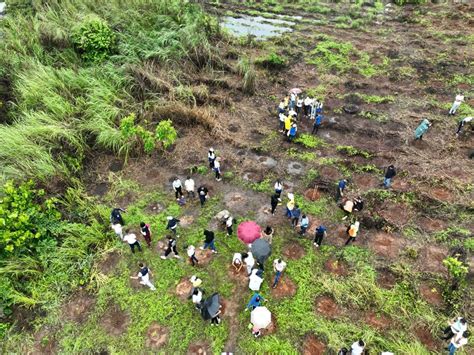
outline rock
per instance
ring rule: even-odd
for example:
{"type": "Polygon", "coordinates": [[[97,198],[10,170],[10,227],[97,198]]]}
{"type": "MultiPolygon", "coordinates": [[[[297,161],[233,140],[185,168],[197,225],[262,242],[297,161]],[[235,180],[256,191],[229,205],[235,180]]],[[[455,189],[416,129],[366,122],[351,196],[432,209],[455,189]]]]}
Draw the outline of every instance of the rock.
{"type": "Polygon", "coordinates": [[[300,163],[296,162],[290,162],[288,165],[287,170],[288,174],[293,175],[301,175],[303,172],[303,167],[300,163]]]}
{"type": "Polygon", "coordinates": [[[269,169],[272,169],[276,167],[277,165],[277,161],[274,159],[270,157],[267,157],[263,156],[259,158],[258,159],[259,163],[269,169]]]}

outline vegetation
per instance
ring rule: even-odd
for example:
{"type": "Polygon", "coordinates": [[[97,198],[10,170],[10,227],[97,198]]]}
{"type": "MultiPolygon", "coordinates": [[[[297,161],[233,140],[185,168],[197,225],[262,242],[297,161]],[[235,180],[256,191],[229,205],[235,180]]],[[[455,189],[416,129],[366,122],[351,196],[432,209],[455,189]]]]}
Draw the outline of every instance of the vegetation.
{"type": "Polygon", "coordinates": [[[325,144],[323,140],[310,134],[300,134],[294,141],[294,142],[302,145],[307,148],[315,148],[324,146],[325,144]]]}

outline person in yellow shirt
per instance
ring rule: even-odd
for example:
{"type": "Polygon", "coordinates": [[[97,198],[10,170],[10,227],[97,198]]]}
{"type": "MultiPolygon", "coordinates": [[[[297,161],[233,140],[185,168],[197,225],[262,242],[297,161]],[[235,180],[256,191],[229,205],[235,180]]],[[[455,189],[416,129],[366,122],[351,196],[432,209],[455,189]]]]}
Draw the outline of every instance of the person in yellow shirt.
{"type": "Polygon", "coordinates": [[[348,233],[349,237],[345,244],[346,245],[347,245],[351,242],[355,241],[359,230],[359,225],[361,224],[357,221],[350,225],[350,226],[347,230],[347,235],[348,233]]]}
{"type": "Polygon", "coordinates": [[[295,206],[294,194],[290,193],[288,193],[288,198],[289,200],[286,206],[287,208],[286,214],[288,218],[291,218],[292,216],[292,212],[295,206]]]}
{"type": "Polygon", "coordinates": [[[285,136],[287,135],[291,127],[292,123],[292,118],[289,114],[284,120],[285,136]]]}

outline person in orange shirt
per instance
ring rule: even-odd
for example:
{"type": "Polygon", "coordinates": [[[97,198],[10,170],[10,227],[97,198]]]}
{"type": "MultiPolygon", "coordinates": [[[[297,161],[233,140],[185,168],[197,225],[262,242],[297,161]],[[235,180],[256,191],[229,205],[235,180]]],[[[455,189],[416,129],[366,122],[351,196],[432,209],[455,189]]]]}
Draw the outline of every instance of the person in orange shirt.
{"type": "Polygon", "coordinates": [[[345,244],[346,245],[356,240],[357,234],[359,230],[359,226],[360,224],[357,220],[355,223],[351,224],[347,230],[347,235],[348,233],[349,237],[345,244]]]}

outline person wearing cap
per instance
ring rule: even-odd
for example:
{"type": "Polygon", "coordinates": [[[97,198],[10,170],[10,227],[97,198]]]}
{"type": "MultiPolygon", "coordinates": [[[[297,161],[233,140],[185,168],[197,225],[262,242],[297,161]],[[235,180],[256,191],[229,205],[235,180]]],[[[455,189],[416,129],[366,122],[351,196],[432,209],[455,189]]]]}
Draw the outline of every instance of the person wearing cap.
{"type": "Polygon", "coordinates": [[[343,179],[339,180],[337,189],[336,194],[336,202],[340,200],[344,195],[344,191],[345,189],[347,184],[347,180],[346,179],[343,179]]]}
{"type": "Polygon", "coordinates": [[[202,185],[197,190],[198,195],[200,200],[201,207],[203,207],[205,203],[207,198],[208,198],[208,190],[206,186],[202,185]]]}
{"type": "Polygon", "coordinates": [[[449,111],[448,115],[455,115],[455,114],[457,110],[460,106],[464,100],[464,95],[460,94],[458,94],[457,96],[456,94],[455,100],[452,105],[452,106],[449,111]]]}
{"type": "Polygon", "coordinates": [[[213,169],[215,173],[215,177],[217,181],[221,181],[222,180],[221,176],[220,163],[220,158],[216,158],[216,160],[214,162],[214,169],[213,169]]]}
{"type": "Polygon", "coordinates": [[[323,238],[327,236],[327,232],[326,228],[322,225],[321,225],[317,227],[315,231],[315,235],[314,239],[313,244],[315,247],[319,247],[322,244],[323,238]]]}
{"type": "Polygon", "coordinates": [[[431,125],[431,123],[427,120],[429,119],[423,119],[423,120],[417,128],[416,127],[415,134],[415,140],[422,140],[423,136],[428,130],[431,125]]]}
{"type": "Polygon", "coordinates": [[[290,128],[290,129],[287,134],[289,143],[290,141],[291,143],[296,136],[297,132],[297,124],[295,123],[293,123],[290,128]]]}
{"type": "Polygon", "coordinates": [[[175,177],[173,181],[172,186],[175,192],[175,197],[178,201],[179,199],[179,198],[183,196],[182,189],[182,185],[181,180],[177,177],[175,177]]]}
{"type": "Polygon", "coordinates": [[[216,154],[214,153],[214,149],[211,147],[208,152],[208,157],[209,165],[211,169],[214,169],[214,165],[216,158],[216,154]]]}
{"type": "Polygon", "coordinates": [[[204,230],[204,237],[205,235],[204,245],[199,249],[203,250],[209,248],[211,249],[212,253],[217,253],[215,246],[215,242],[214,239],[215,237],[214,232],[208,230],[204,230]]]}
{"type": "Polygon", "coordinates": [[[231,236],[233,233],[233,228],[232,230],[233,222],[233,217],[229,215],[225,215],[224,218],[226,228],[226,232],[227,232],[226,236],[231,236]]]}
{"type": "Polygon", "coordinates": [[[169,254],[173,251],[175,259],[176,258],[180,258],[180,257],[177,250],[177,240],[171,236],[167,236],[168,242],[167,249],[165,250],[165,254],[161,256],[162,259],[166,259],[169,254]]]}
{"type": "Polygon", "coordinates": [[[469,116],[470,117],[465,117],[465,118],[459,121],[458,127],[456,133],[456,137],[458,137],[462,130],[465,124],[471,122],[473,117],[469,116]]]}
{"type": "Polygon", "coordinates": [[[452,338],[448,347],[449,353],[449,355],[454,355],[457,350],[462,347],[468,343],[468,337],[470,336],[470,332],[466,330],[466,331],[457,334],[452,338]]]}
{"type": "Polygon", "coordinates": [[[167,219],[168,222],[167,223],[166,230],[170,230],[176,237],[179,237],[179,235],[177,235],[177,227],[180,220],[175,218],[171,216],[168,216],[167,219]]]}
{"type": "Polygon", "coordinates": [[[357,220],[356,222],[350,225],[347,230],[347,233],[349,237],[345,244],[346,245],[347,245],[351,242],[355,241],[357,236],[358,230],[359,232],[359,226],[360,224],[357,220]]]}

